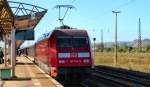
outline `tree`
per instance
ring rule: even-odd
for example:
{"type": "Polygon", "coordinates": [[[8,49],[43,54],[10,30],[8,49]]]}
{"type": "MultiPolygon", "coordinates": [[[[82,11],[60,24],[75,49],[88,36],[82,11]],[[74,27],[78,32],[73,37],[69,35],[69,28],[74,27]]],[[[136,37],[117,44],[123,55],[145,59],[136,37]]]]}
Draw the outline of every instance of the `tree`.
{"type": "Polygon", "coordinates": [[[150,45],[148,45],[145,47],[145,51],[150,51],[150,45]]]}
{"type": "Polygon", "coordinates": [[[107,52],[112,52],[114,50],[112,48],[108,48],[108,47],[103,50],[107,52]]]}
{"type": "Polygon", "coordinates": [[[119,46],[119,50],[117,51],[122,52],[127,52],[128,50],[128,46],[126,44],[122,44],[119,46]]]}

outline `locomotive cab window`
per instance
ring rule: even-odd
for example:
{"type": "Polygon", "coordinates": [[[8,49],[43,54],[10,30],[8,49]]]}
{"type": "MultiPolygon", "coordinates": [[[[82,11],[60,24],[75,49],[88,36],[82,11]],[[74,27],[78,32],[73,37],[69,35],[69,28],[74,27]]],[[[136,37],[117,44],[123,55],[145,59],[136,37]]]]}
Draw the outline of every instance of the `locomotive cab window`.
{"type": "Polygon", "coordinates": [[[57,45],[59,48],[68,47],[84,47],[88,45],[88,41],[87,37],[58,37],[57,40],[57,45]]]}

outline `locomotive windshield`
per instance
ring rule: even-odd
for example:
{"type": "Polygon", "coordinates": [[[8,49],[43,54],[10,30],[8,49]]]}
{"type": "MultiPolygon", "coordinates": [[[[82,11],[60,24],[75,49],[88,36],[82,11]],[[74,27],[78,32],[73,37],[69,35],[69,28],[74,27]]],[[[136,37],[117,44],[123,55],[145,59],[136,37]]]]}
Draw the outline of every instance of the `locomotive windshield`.
{"type": "Polygon", "coordinates": [[[58,37],[57,40],[57,45],[59,48],[70,47],[84,47],[88,45],[88,41],[87,37],[58,37]]]}

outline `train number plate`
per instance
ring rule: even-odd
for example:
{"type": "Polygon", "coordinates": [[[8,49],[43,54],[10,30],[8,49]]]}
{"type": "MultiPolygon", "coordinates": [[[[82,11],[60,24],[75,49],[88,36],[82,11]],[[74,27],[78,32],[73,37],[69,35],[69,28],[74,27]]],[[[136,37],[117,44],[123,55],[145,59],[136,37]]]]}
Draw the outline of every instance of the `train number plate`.
{"type": "Polygon", "coordinates": [[[80,60],[70,60],[70,63],[82,63],[82,61],[80,60]]]}
{"type": "Polygon", "coordinates": [[[70,57],[78,57],[78,54],[76,53],[70,53],[70,57]]]}

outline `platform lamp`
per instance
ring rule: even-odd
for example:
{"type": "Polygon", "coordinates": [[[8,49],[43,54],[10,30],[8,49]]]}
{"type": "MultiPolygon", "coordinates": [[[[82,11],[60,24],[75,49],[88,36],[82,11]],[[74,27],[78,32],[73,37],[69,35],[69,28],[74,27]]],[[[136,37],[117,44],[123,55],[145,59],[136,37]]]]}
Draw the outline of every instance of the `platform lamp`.
{"type": "Polygon", "coordinates": [[[96,43],[95,45],[96,38],[94,36],[93,41],[93,46],[94,50],[93,48],[94,52],[93,50],[94,54],[93,52],[94,55],[94,59],[95,57],[95,47],[96,43]]]}

